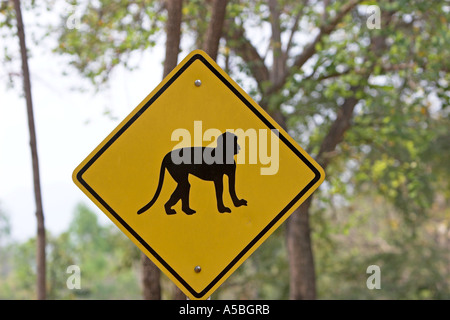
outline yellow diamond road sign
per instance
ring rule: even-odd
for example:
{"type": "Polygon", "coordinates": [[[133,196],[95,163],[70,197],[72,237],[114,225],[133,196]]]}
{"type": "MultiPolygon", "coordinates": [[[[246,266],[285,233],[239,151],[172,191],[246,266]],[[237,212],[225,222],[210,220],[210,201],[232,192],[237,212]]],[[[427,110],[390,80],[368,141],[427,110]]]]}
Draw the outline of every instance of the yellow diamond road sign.
{"type": "Polygon", "coordinates": [[[205,299],[223,283],[234,271],[324,180],[324,172],[320,166],[204,52],[197,50],[189,54],[106,138],[73,172],[73,181],[190,299],[205,299]]]}

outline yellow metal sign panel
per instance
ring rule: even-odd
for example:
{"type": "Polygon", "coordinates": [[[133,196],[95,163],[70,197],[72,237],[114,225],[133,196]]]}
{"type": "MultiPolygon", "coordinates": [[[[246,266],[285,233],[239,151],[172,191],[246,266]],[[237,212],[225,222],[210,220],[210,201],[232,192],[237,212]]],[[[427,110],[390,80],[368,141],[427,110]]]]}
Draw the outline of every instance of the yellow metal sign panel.
{"type": "Polygon", "coordinates": [[[189,54],[119,125],[73,172],[73,181],[190,299],[206,299],[324,180],[324,172],[320,166],[204,52],[197,50],[189,54]]]}

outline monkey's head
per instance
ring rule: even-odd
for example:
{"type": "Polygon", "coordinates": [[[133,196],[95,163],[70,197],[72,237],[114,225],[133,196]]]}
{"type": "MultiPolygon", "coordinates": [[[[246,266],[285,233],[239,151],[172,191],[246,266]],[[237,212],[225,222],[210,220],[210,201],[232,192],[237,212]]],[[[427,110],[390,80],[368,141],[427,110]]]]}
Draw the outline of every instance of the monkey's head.
{"type": "Polygon", "coordinates": [[[238,142],[237,143],[238,138],[235,134],[228,132],[226,132],[222,134],[217,138],[217,148],[221,150],[223,150],[223,154],[230,155],[234,155],[239,153],[240,149],[238,142]]]}

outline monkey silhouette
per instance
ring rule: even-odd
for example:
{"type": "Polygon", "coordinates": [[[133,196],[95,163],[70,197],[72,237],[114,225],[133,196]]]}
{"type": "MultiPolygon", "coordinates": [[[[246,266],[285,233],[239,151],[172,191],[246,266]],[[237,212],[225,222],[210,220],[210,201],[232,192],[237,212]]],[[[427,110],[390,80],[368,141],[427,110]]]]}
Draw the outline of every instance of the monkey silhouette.
{"type": "Polygon", "coordinates": [[[217,145],[215,148],[205,147],[188,147],[173,150],[165,155],[162,161],[157,189],[151,201],[137,211],[138,214],[142,214],[152,207],[157,200],[163,185],[166,169],[175,181],[177,185],[171,196],[164,206],[167,215],[172,215],[177,213],[172,207],[181,199],[182,205],[182,211],[189,215],[196,213],[196,211],[190,208],[189,199],[190,188],[191,186],[188,179],[190,174],[206,181],[212,181],[215,187],[217,207],[220,213],[231,212],[231,209],[225,206],[223,200],[223,180],[225,175],[228,176],[229,184],[229,193],[235,207],[247,206],[247,200],[237,198],[235,185],[236,181],[236,164],[233,156],[239,153],[240,147],[237,142],[238,138],[234,133],[226,132],[217,137],[217,145]]]}

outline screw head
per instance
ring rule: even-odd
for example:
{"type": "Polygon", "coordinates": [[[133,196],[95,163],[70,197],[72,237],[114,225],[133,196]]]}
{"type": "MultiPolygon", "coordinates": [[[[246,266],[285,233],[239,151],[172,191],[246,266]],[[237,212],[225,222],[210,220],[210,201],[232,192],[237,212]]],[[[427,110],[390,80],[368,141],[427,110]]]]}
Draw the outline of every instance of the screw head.
{"type": "Polygon", "coordinates": [[[202,83],[201,80],[197,79],[198,80],[195,80],[194,84],[196,85],[194,86],[200,87],[202,83]]]}
{"type": "Polygon", "coordinates": [[[197,274],[198,273],[201,271],[201,267],[197,265],[198,266],[195,266],[194,270],[197,274]]]}

